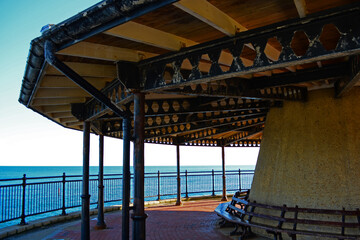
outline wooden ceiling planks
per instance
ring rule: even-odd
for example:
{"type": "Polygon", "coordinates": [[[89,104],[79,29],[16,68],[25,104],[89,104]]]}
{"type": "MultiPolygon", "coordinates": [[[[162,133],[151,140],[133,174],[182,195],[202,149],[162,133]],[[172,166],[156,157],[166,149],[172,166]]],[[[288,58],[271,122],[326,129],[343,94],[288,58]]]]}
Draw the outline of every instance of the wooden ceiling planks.
{"type": "Polygon", "coordinates": [[[135,22],[166,32],[197,42],[205,42],[217,39],[226,36],[226,35],[219,31],[211,27],[207,24],[189,14],[174,6],[170,5],[165,7],[149,13],[134,20],[135,22]]]}
{"type": "Polygon", "coordinates": [[[356,2],[360,2],[357,0],[325,0],[327,1],[321,0],[306,0],[307,11],[309,15],[310,14],[315,13],[320,11],[327,10],[333,8],[340,7],[344,5],[350,4],[356,2]]]}
{"type": "Polygon", "coordinates": [[[122,38],[107,34],[103,33],[101,33],[87,39],[84,41],[87,42],[101,44],[105,45],[110,46],[129,49],[147,52],[151,52],[155,54],[164,54],[168,52],[167,50],[160,48],[137,42],[122,38]]]}
{"type": "Polygon", "coordinates": [[[279,22],[298,17],[296,8],[293,2],[288,0],[274,0],[270,1],[258,0],[249,0],[241,1],[233,0],[225,1],[213,0],[209,0],[209,2],[221,10],[227,13],[231,17],[248,29],[253,29],[279,22]]]}

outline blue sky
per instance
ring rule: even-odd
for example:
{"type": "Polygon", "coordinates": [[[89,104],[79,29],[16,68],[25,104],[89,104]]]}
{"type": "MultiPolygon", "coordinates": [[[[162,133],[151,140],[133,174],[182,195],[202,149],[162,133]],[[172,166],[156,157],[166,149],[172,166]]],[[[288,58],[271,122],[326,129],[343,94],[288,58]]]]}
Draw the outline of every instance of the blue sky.
{"type": "MultiPolygon", "coordinates": [[[[25,166],[61,166],[82,165],[82,133],[64,128],[50,121],[22,105],[18,101],[19,94],[31,40],[39,36],[41,27],[50,23],[56,24],[97,3],[99,0],[78,0],[74,1],[66,0],[17,0],[0,0],[0,112],[0,166],[12,165],[25,166]]],[[[221,165],[221,148],[215,148],[181,147],[181,165],[221,165]]],[[[145,151],[145,165],[176,165],[176,159],[175,147],[169,146],[146,144],[145,151]]],[[[255,165],[258,148],[249,148],[245,149],[235,148],[227,148],[226,153],[227,165],[255,165]]],[[[122,159],[122,141],[105,137],[105,166],[121,165],[122,159]]],[[[96,136],[91,136],[91,165],[97,165],[97,149],[98,141],[96,136]]]]}

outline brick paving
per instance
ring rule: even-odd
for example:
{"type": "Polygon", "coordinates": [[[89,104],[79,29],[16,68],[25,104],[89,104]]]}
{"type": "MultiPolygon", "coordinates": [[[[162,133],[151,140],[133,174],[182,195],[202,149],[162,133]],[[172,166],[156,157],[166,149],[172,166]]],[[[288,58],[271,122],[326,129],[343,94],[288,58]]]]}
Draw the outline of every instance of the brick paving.
{"type": "MultiPolygon", "coordinates": [[[[202,239],[232,239],[219,231],[216,226],[219,218],[213,211],[220,202],[220,199],[207,199],[205,200],[187,201],[183,202],[183,206],[178,206],[170,205],[147,207],[145,212],[149,215],[146,221],[146,237],[148,240],[169,239],[173,240],[202,239]]],[[[55,225],[45,229],[41,229],[11,237],[8,239],[51,240],[59,239],[70,240],[75,240],[80,239],[80,220],[69,222],[63,224],[55,225]]],[[[96,216],[91,216],[91,231],[90,235],[92,240],[104,240],[121,239],[121,212],[117,211],[105,214],[105,220],[108,228],[103,230],[95,230],[94,227],[96,223],[96,216]]]]}

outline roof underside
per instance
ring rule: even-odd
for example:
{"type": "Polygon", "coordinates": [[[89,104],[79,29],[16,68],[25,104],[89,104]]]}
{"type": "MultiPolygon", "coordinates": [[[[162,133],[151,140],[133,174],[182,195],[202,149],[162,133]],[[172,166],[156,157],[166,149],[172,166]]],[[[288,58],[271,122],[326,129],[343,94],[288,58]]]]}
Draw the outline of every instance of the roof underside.
{"type": "Polygon", "coordinates": [[[334,94],[339,97],[353,86],[357,86],[358,53],[360,49],[358,42],[360,38],[356,24],[360,15],[358,1],[342,0],[293,0],[254,0],[250,1],[224,0],[200,0],[162,1],[151,0],[122,3],[118,1],[104,1],[55,26],[33,41],[31,46],[19,100],[23,104],[64,127],[81,130],[84,120],[92,121],[93,132],[122,139],[122,119],[63,74],[44,60],[44,41],[49,40],[57,45],[57,57],[105,95],[123,111],[130,114],[134,111],[132,89],[139,88],[146,93],[145,116],[145,131],[146,141],[156,143],[211,146],[259,146],[265,124],[266,115],[270,107],[281,107],[283,101],[306,101],[307,92],[321,88],[334,88],[334,94]],[[127,80],[132,68],[141,73],[137,83],[127,80]]]}

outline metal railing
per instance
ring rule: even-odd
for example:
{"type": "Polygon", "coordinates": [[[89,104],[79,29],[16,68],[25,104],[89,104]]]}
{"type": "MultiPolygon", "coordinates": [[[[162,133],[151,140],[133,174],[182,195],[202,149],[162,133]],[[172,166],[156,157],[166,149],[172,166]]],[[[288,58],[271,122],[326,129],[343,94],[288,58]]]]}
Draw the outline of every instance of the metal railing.
{"type": "MultiPolygon", "coordinates": [[[[58,212],[63,215],[67,214],[67,210],[76,208],[81,206],[81,191],[82,184],[81,175],[71,175],[67,176],[64,172],[62,176],[40,177],[34,177],[28,178],[24,173],[23,178],[11,179],[0,179],[0,223],[21,219],[20,224],[26,224],[26,218],[32,216],[53,212],[58,212]]],[[[186,198],[194,196],[215,195],[222,192],[222,171],[213,171],[181,172],[180,176],[181,180],[181,195],[186,198]]],[[[167,199],[176,197],[177,187],[177,176],[176,172],[158,172],[154,173],[145,173],[145,197],[147,201],[156,200],[167,199]]],[[[240,170],[234,170],[226,171],[226,182],[228,194],[240,190],[250,189],[254,172],[253,170],[240,170]]],[[[104,203],[110,203],[119,202],[121,205],[122,187],[122,174],[104,174],[104,203]]],[[[89,191],[91,196],[90,203],[95,208],[98,202],[98,175],[90,175],[89,191]]],[[[131,189],[133,189],[133,174],[131,174],[131,189]]]]}

